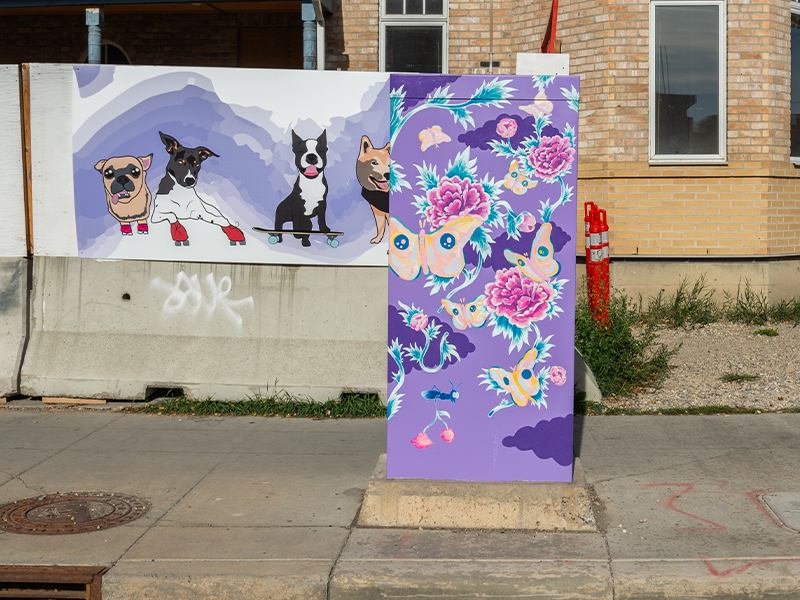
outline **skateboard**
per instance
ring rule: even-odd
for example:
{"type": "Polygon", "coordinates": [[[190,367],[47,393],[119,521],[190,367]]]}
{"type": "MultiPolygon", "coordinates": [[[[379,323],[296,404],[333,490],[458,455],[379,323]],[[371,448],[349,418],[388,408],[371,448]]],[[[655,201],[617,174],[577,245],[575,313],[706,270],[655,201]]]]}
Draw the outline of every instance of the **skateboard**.
{"type": "Polygon", "coordinates": [[[271,230],[259,227],[251,227],[254,231],[271,234],[268,240],[270,244],[277,244],[280,240],[279,235],[323,235],[327,236],[327,244],[333,248],[339,247],[339,241],[335,238],[344,234],[341,232],[336,232],[332,231],[328,232],[310,231],[280,230],[271,230]]]}

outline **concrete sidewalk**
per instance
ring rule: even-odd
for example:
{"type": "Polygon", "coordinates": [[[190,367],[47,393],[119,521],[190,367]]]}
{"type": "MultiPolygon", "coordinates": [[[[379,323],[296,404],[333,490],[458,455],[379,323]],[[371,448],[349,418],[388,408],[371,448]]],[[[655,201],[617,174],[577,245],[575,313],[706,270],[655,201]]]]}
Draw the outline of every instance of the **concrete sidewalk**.
{"type": "Polygon", "coordinates": [[[104,600],[137,600],[147,598],[271,599],[462,598],[800,598],[800,533],[782,524],[760,499],[762,494],[780,493],[790,518],[800,507],[800,414],[690,417],[595,417],[577,420],[576,449],[595,498],[596,532],[441,530],[361,528],[355,525],[363,494],[386,443],[384,420],[331,421],[246,417],[209,418],[131,415],[107,410],[58,411],[15,409],[13,403],[0,410],[0,504],[46,493],[92,490],[129,493],[147,499],[153,507],[143,518],[111,529],[74,535],[42,536],[0,533],[0,565],[107,565],[102,587],[104,600]]]}

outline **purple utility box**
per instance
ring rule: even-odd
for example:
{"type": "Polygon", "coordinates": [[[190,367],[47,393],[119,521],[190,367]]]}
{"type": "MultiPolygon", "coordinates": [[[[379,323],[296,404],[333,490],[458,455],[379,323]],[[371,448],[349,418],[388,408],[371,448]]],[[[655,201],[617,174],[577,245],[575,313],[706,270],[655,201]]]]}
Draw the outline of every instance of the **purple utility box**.
{"type": "Polygon", "coordinates": [[[481,481],[572,481],[573,382],[576,236],[576,194],[579,82],[577,76],[391,75],[391,216],[389,222],[389,323],[387,476],[391,477],[481,481]]]}

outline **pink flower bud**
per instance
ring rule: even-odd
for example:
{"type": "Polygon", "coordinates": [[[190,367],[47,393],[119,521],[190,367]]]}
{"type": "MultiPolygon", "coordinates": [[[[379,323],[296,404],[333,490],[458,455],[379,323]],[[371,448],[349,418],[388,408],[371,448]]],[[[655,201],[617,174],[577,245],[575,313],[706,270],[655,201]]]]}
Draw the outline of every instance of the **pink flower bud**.
{"type": "Polygon", "coordinates": [[[433,445],[433,443],[426,434],[427,433],[422,432],[410,441],[415,445],[415,447],[419,449],[423,449],[429,446],[433,445]]]}
{"type": "Polygon", "coordinates": [[[416,331],[421,331],[427,327],[428,323],[428,317],[423,313],[415,313],[409,320],[410,327],[416,331]]]}
{"type": "Polygon", "coordinates": [[[442,429],[441,436],[444,441],[448,443],[453,441],[455,435],[453,430],[449,428],[445,429],[442,429]]]}
{"type": "Polygon", "coordinates": [[[522,220],[518,227],[520,231],[528,233],[534,231],[536,224],[536,218],[528,212],[521,212],[522,220]]]}
{"type": "Polygon", "coordinates": [[[560,386],[565,384],[567,380],[567,376],[566,371],[563,367],[557,366],[552,366],[549,372],[549,375],[551,380],[555,385],[560,386]]]}
{"type": "Polygon", "coordinates": [[[496,132],[503,138],[508,139],[512,137],[516,134],[518,126],[516,120],[512,118],[504,118],[497,123],[496,132]]]}

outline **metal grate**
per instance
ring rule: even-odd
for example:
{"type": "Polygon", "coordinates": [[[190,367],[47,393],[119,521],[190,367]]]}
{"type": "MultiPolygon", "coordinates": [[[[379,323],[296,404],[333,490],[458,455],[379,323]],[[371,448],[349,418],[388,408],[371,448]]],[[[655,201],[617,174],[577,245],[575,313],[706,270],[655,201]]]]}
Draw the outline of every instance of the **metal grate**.
{"type": "Polygon", "coordinates": [[[55,566],[51,567],[29,566],[0,566],[0,600],[55,600],[65,599],[88,600],[101,600],[101,586],[102,576],[108,567],[74,566],[55,566]]]}

